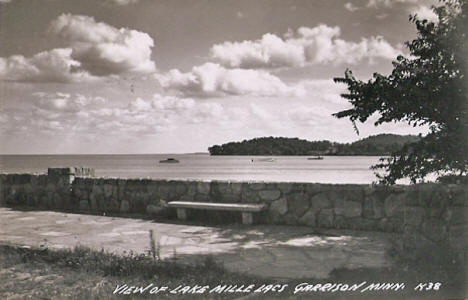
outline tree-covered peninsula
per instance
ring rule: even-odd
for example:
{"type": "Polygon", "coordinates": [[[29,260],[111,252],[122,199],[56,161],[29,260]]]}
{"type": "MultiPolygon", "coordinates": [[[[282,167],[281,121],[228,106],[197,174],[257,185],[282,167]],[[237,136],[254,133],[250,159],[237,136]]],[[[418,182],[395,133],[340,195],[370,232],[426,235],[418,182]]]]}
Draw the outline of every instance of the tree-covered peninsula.
{"type": "Polygon", "coordinates": [[[401,149],[405,144],[418,141],[421,137],[411,135],[379,134],[381,135],[371,136],[352,143],[339,143],[326,140],[320,141],[309,141],[297,138],[273,137],[262,137],[240,142],[232,142],[220,145],[215,145],[208,148],[210,155],[307,155],[358,155],[381,156],[391,155],[391,153],[401,149]]]}

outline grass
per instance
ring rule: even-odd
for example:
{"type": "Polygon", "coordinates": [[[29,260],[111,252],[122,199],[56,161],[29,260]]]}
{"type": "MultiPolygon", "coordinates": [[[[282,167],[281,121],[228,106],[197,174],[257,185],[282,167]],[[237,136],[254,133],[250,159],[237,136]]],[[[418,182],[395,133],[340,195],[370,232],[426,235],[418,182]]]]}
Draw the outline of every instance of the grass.
{"type": "MultiPolygon", "coordinates": [[[[309,278],[281,281],[261,279],[246,275],[228,272],[210,256],[195,265],[180,264],[172,260],[165,261],[155,258],[157,253],[140,254],[128,253],[122,256],[102,251],[97,251],[82,247],[68,250],[55,250],[24,248],[7,245],[0,245],[0,299],[6,299],[10,296],[20,296],[14,299],[132,299],[136,298],[165,299],[240,299],[244,296],[249,299],[426,299],[461,299],[467,297],[466,275],[448,280],[435,273],[427,264],[418,268],[411,265],[402,265],[376,269],[334,270],[326,281],[309,278]],[[117,286],[128,285],[146,286],[151,283],[155,286],[168,286],[170,291],[180,285],[187,286],[203,286],[207,285],[211,288],[221,284],[233,285],[254,284],[256,288],[264,284],[288,284],[288,289],[281,293],[252,294],[234,293],[210,294],[171,294],[166,291],[153,296],[147,292],[142,295],[124,295],[112,294],[117,286]],[[356,293],[313,293],[309,292],[293,294],[295,285],[305,282],[312,284],[332,282],[353,284],[363,282],[405,282],[407,288],[402,292],[373,292],[364,294],[356,293]],[[419,281],[438,281],[443,281],[443,289],[438,292],[430,292],[414,293],[413,288],[419,281]]],[[[158,244],[154,241],[155,251],[158,244]]]]}
{"type": "Polygon", "coordinates": [[[8,245],[0,245],[0,299],[11,297],[18,299],[117,299],[124,297],[128,299],[141,298],[176,299],[341,299],[461,299],[468,295],[467,269],[444,247],[410,255],[402,255],[396,247],[387,254],[393,257],[394,265],[386,268],[335,269],[326,280],[307,278],[283,281],[267,280],[243,274],[229,272],[211,256],[206,256],[204,260],[194,265],[183,264],[176,261],[176,248],[172,260],[160,260],[160,245],[154,231],[149,230],[149,250],[146,255],[127,252],[124,256],[83,247],[61,250],[35,249],[8,245]],[[317,293],[305,292],[294,294],[295,287],[305,282],[313,285],[330,283],[357,284],[364,282],[370,283],[405,283],[407,288],[398,292],[386,291],[370,292],[362,295],[358,292],[338,293],[317,293]],[[264,293],[206,293],[211,289],[219,285],[249,285],[254,284],[256,289],[264,285],[289,285],[280,294],[272,291],[264,293]],[[413,288],[421,282],[441,282],[444,288],[439,291],[427,291],[415,293],[413,288]],[[178,286],[201,287],[208,286],[204,293],[169,293],[178,286]],[[153,284],[142,294],[123,294],[122,285],[144,287],[153,284]],[[154,295],[149,292],[154,288],[164,286],[168,289],[154,295]]]}
{"type": "MultiPolygon", "coordinates": [[[[7,245],[0,245],[0,298],[4,299],[9,296],[18,295],[35,299],[109,299],[156,298],[147,292],[141,296],[113,295],[117,285],[141,285],[145,286],[151,283],[155,285],[163,285],[174,288],[180,285],[204,285],[215,286],[222,283],[231,284],[250,282],[255,283],[259,280],[246,275],[228,272],[218,263],[209,257],[195,265],[190,265],[154,259],[152,255],[136,254],[131,252],[121,256],[101,251],[95,251],[81,246],[71,250],[55,250],[24,248],[7,245]]],[[[186,299],[187,295],[166,294],[158,294],[158,299],[186,299]]],[[[234,297],[227,295],[210,295],[211,299],[228,299],[234,297]]],[[[206,299],[206,295],[190,295],[191,299],[206,299]]]]}

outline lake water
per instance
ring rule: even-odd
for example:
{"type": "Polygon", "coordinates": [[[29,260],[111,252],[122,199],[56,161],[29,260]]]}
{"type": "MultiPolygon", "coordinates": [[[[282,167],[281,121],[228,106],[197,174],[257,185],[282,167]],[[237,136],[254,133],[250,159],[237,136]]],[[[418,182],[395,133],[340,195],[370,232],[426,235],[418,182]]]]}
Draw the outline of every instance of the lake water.
{"type": "Polygon", "coordinates": [[[230,180],[241,181],[283,181],[329,183],[371,183],[377,180],[373,171],[368,168],[378,162],[379,157],[369,156],[328,156],[321,160],[307,160],[307,156],[276,156],[272,162],[260,160],[267,157],[251,156],[210,156],[206,154],[156,154],[152,155],[0,155],[0,173],[45,173],[48,167],[56,167],[79,166],[95,168],[97,177],[143,178],[162,179],[230,180]],[[173,164],[161,163],[158,162],[171,156],[181,162],[173,164]]]}

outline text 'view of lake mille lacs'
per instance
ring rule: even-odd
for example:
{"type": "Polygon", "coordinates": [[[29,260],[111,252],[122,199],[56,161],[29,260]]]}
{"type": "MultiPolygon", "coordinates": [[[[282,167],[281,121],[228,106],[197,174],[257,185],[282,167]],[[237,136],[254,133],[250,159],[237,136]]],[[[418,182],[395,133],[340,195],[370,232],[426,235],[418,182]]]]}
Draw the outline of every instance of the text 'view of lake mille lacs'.
{"type": "Polygon", "coordinates": [[[45,173],[49,167],[85,166],[95,168],[97,177],[141,178],[162,179],[179,179],[212,180],[298,182],[369,184],[377,180],[373,170],[368,167],[377,163],[379,158],[375,156],[327,156],[320,160],[310,159],[306,156],[210,156],[206,154],[150,154],[146,155],[0,155],[0,172],[5,173],[45,173]],[[179,161],[178,163],[160,163],[160,161],[168,158],[173,158],[179,161]]]}

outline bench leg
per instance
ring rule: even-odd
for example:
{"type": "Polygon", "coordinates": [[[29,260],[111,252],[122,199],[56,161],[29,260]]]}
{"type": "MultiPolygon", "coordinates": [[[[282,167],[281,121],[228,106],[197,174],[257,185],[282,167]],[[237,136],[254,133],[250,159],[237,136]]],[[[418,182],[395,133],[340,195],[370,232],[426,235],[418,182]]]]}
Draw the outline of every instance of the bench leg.
{"type": "Polygon", "coordinates": [[[187,214],[186,209],[182,208],[177,208],[177,215],[178,219],[182,220],[186,220],[187,218],[187,214]]]}
{"type": "Polygon", "coordinates": [[[253,214],[249,212],[242,212],[242,223],[248,225],[254,224],[253,223],[253,214]]]}

